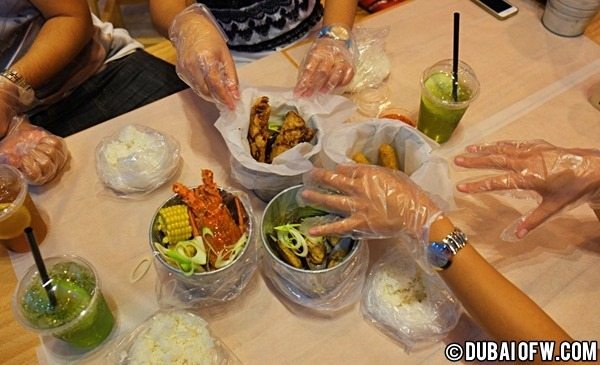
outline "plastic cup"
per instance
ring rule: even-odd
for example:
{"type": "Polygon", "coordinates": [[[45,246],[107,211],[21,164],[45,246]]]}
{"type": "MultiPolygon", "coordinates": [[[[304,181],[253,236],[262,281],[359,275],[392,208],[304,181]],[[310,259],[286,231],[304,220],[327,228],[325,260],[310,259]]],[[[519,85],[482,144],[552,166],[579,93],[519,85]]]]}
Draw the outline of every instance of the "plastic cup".
{"type": "Polygon", "coordinates": [[[452,59],[447,59],[438,62],[424,71],[421,78],[421,99],[417,124],[417,128],[427,136],[439,143],[448,141],[471,103],[479,94],[479,82],[472,68],[466,63],[459,61],[458,70],[458,81],[457,100],[453,100],[452,91],[453,78],[452,73],[452,59]]]}
{"type": "Polygon", "coordinates": [[[42,285],[38,270],[35,265],[30,268],[19,282],[13,300],[13,311],[17,319],[24,327],[41,335],[45,336],[49,335],[61,339],[73,347],[90,350],[103,343],[112,331],[114,324],[114,317],[103,296],[100,289],[100,283],[97,273],[91,264],[82,258],[70,255],[44,259],[50,279],[51,289],[54,293],[57,301],[57,306],[52,306],[49,302],[47,294],[42,285]]]}
{"type": "Polygon", "coordinates": [[[23,232],[26,227],[31,226],[36,236],[38,243],[42,243],[46,236],[47,232],[47,227],[40,215],[35,205],[29,196],[27,183],[20,171],[10,165],[0,164],[0,243],[11,251],[18,252],[28,252],[30,249],[25,236],[23,232]]]}

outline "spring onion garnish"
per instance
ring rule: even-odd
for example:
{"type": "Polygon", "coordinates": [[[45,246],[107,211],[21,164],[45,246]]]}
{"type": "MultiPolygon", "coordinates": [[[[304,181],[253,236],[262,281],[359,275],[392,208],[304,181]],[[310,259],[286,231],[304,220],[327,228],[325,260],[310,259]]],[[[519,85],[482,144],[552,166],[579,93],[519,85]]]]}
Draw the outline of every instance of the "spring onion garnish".
{"type": "Polygon", "coordinates": [[[287,224],[273,227],[277,234],[278,241],[295,252],[293,253],[300,257],[306,257],[308,253],[308,249],[306,239],[298,229],[301,224],[287,224]]]}
{"type": "Polygon", "coordinates": [[[173,264],[181,270],[185,276],[191,276],[201,265],[205,265],[207,261],[207,255],[204,243],[201,237],[197,236],[190,240],[181,241],[176,244],[174,248],[167,248],[154,241],[154,245],[157,250],[168,262],[173,264]]]}
{"type": "Polygon", "coordinates": [[[218,269],[226,266],[230,264],[235,260],[242,250],[246,242],[247,238],[247,234],[245,232],[238,240],[237,242],[229,246],[224,247],[227,249],[219,253],[215,261],[215,267],[218,269]],[[222,254],[226,251],[229,251],[229,255],[228,259],[223,259],[224,255],[222,254]]]}

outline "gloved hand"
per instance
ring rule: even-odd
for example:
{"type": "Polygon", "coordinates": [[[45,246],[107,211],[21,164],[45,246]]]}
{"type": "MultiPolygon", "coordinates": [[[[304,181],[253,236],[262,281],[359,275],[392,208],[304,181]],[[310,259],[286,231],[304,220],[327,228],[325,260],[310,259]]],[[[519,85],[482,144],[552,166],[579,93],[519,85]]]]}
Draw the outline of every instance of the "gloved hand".
{"type": "Polygon", "coordinates": [[[209,101],[216,103],[218,107],[224,106],[234,110],[236,101],[240,99],[238,80],[234,62],[227,45],[227,38],[208,9],[202,4],[193,4],[176,16],[169,30],[169,37],[177,52],[176,70],[179,77],[199,95],[209,101]]]}
{"type": "Polygon", "coordinates": [[[26,118],[22,117],[15,117],[12,121],[7,135],[0,142],[0,163],[6,163],[15,167],[21,171],[30,184],[35,185],[41,185],[53,179],[64,165],[68,157],[68,151],[65,143],[63,139],[50,133],[42,128],[30,124],[26,118]]]}
{"type": "Polygon", "coordinates": [[[505,170],[502,174],[456,185],[459,191],[469,193],[514,189],[535,191],[541,198],[541,203],[532,211],[524,215],[503,234],[503,239],[512,240],[522,238],[529,232],[563,209],[584,202],[589,202],[595,209],[600,208],[600,149],[563,148],[554,146],[542,140],[535,141],[503,141],[487,145],[473,145],[466,148],[469,153],[458,155],[454,161],[459,166],[470,168],[479,168],[505,170]]]}
{"type": "Polygon", "coordinates": [[[420,189],[404,172],[373,165],[350,164],[352,165],[338,165],[335,172],[319,169],[314,169],[304,175],[304,186],[299,195],[299,201],[341,215],[344,219],[312,228],[309,233],[316,236],[332,234],[343,235],[349,234],[356,238],[372,238],[409,237],[405,242],[414,257],[423,265],[427,265],[425,248],[428,243],[428,234],[431,223],[441,215],[441,211],[425,192],[420,189]]]}
{"type": "Polygon", "coordinates": [[[19,87],[3,77],[0,77],[0,139],[7,134],[10,123],[17,114],[20,108],[19,95],[19,87]]]}
{"type": "Polygon", "coordinates": [[[297,96],[308,97],[312,95],[316,92],[329,93],[338,87],[347,85],[352,79],[354,75],[358,59],[358,53],[355,43],[351,38],[348,42],[342,40],[338,40],[325,37],[321,37],[316,39],[306,54],[300,66],[298,80],[293,93],[297,96]]]}

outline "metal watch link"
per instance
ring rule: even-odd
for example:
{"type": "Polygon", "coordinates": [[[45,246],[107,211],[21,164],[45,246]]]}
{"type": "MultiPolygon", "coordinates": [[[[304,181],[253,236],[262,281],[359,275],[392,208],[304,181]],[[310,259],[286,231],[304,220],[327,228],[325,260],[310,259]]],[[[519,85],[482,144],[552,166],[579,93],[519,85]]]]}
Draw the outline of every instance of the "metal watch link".
{"type": "Polygon", "coordinates": [[[5,69],[4,71],[0,72],[0,76],[8,80],[17,86],[18,90],[18,99],[22,106],[27,107],[33,103],[35,99],[35,92],[31,86],[23,76],[19,73],[11,69],[5,69]]]}
{"type": "Polygon", "coordinates": [[[449,268],[452,262],[452,258],[467,244],[468,240],[467,236],[460,229],[456,228],[444,238],[440,241],[432,241],[427,247],[427,258],[430,265],[436,270],[443,270],[449,268]]]}

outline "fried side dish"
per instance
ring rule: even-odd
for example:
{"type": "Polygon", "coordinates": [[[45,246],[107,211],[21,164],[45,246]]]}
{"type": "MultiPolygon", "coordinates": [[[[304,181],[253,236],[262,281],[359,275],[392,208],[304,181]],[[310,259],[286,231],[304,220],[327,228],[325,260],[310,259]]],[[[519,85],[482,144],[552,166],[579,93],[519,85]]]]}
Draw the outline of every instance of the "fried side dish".
{"type": "Polygon", "coordinates": [[[250,146],[250,151],[252,156],[256,161],[266,163],[272,163],[273,159],[288,150],[300,143],[311,141],[315,134],[315,130],[309,127],[301,116],[296,111],[288,111],[283,119],[283,123],[281,123],[281,117],[272,119],[280,121],[272,126],[270,126],[271,112],[268,96],[261,96],[256,100],[252,106],[250,114],[250,121],[247,138],[250,146]]]}
{"type": "MultiPolygon", "coordinates": [[[[398,161],[396,151],[394,147],[390,144],[381,144],[378,149],[378,157],[379,157],[377,165],[389,168],[395,170],[402,170],[398,161]]],[[[363,152],[359,151],[352,155],[352,160],[357,163],[362,164],[373,164],[366,156],[363,152]]]]}
{"type": "Polygon", "coordinates": [[[298,114],[293,111],[290,111],[286,114],[284,122],[280,131],[276,138],[271,151],[269,163],[277,156],[300,143],[305,142],[309,142],[313,138],[315,133],[313,129],[306,126],[305,122],[298,114]]]}
{"type": "Polygon", "coordinates": [[[263,96],[256,100],[251,109],[250,117],[250,121],[247,138],[249,143],[252,157],[259,162],[266,162],[267,158],[266,150],[269,137],[268,122],[270,117],[271,111],[269,103],[269,97],[263,96]]]}

